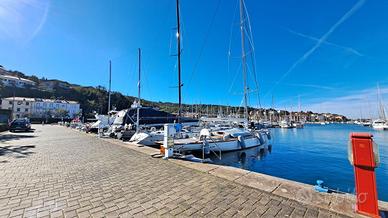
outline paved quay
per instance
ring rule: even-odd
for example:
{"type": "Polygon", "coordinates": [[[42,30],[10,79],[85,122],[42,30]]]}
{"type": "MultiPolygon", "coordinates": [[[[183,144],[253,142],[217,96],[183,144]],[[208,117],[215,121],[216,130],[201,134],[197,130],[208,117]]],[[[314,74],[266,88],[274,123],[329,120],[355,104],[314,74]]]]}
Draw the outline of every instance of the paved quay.
{"type": "Polygon", "coordinates": [[[283,196],[253,188],[237,182],[239,178],[235,178],[236,182],[208,173],[186,167],[174,161],[161,160],[113,142],[96,138],[64,127],[45,125],[34,125],[35,133],[0,133],[0,217],[146,217],[214,217],[218,216],[225,217],[337,217],[345,216],[332,211],[302,203],[283,196]]]}

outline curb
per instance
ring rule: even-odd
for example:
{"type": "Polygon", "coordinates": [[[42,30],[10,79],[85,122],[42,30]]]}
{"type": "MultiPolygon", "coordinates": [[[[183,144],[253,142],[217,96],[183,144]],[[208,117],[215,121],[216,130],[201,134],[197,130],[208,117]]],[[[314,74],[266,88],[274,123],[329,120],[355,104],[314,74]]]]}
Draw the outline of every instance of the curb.
{"type": "MultiPolygon", "coordinates": [[[[177,159],[168,159],[168,161],[184,167],[188,168],[208,174],[245,186],[295,201],[310,206],[326,210],[342,215],[354,217],[365,217],[365,216],[355,213],[354,206],[357,198],[353,194],[321,193],[314,191],[313,186],[306,184],[259,173],[233,167],[204,163],[191,162],[177,159]]],[[[99,138],[93,135],[78,131],[76,132],[117,145],[122,146],[147,155],[151,155],[159,153],[158,149],[145,146],[141,146],[125,142],[110,138],[99,138]]],[[[379,201],[379,210],[388,211],[388,202],[379,201]]]]}

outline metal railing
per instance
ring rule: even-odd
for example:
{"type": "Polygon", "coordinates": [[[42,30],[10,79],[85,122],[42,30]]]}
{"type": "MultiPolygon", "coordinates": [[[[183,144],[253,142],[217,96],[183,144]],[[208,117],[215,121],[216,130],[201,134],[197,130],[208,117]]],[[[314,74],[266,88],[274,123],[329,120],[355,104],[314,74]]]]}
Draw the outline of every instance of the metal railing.
{"type": "Polygon", "coordinates": [[[202,144],[202,158],[204,161],[205,157],[205,147],[208,147],[209,151],[210,152],[208,153],[213,152],[213,153],[220,161],[222,158],[222,151],[220,147],[216,142],[215,140],[210,137],[209,138],[218,150],[219,155],[218,153],[211,149],[210,150],[210,145],[208,141],[207,142],[207,137],[205,137],[202,144]]]}

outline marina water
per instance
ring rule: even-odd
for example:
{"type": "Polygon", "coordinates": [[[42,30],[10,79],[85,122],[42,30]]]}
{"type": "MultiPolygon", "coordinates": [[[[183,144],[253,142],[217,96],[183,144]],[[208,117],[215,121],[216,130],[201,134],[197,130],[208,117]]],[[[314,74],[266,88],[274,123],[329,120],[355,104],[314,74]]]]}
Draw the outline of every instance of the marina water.
{"type": "Polygon", "coordinates": [[[349,134],[352,132],[368,132],[373,134],[375,142],[379,145],[380,159],[380,166],[376,169],[377,185],[377,190],[380,200],[388,201],[388,131],[376,131],[369,127],[346,124],[332,124],[322,125],[308,124],[302,129],[271,129],[273,140],[272,147],[267,150],[256,148],[240,151],[224,153],[221,161],[214,157],[211,158],[216,164],[227,165],[246,169],[252,171],[300,182],[315,185],[317,179],[324,180],[326,186],[333,189],[345,192],[354,193],[354,178],[353,167],[348,160],[348,148],[349,134]]]}

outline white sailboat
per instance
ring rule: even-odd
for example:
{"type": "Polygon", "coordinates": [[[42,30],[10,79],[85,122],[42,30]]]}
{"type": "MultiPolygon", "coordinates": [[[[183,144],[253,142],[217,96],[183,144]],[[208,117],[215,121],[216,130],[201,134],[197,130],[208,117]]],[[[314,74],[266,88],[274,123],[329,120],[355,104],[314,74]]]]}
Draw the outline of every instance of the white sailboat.
{"type": "Polygon", "coordinates": [[[151,146],[156,144],[156,140],[157,141],[163,140],[163,131],[159,130],[160,131],[157,131],[153,129],[149,131],[143,130],[145,131],[141,131],[140,126],[140,118],[141,100],[140,94],[141,92],[141,50],[139,47],[138,52],[138,95],[137,102],[135,101],[132,106],[132,107],[136,107],[137,112],[136,115],[136,131],[133,135],[129,141],[134,144],[138,144],[151,146]]]}
{"type": "MultiPolygon", "coordinates": [[[[284,114],[283,120],[280,121],[279,126],[281,128],[287,129],[292,128],[294,128],[292,121],[293,123],[292,116],[292,112],[290,111],[288,118],[285,113],[285,116],[284,114]]],[[[286,109],[285,112],[286,114],[286,109]]]]}
{"type": "Polygon", "coordinates": [[[388,122],[386,116],[385,110],[382,98],[379,85],[377,87],[378,94],[379,108],[379,119],[373,121],[372,123],[372,127],[377,130],[388,130],[388,122]]]}
{"type": "Polygon", "coordinates": [[[302,121],[301,114],[302,112],[301,107],[300,96],[298,96],[298,109],[299,111],[297,113],[297,119],[296,121],[292,123],[293,127],[297,128],[299,129],[304,128],[304,121],[302,121]]]}
{"type": "Polygon", "coordinates": [[[231,151],[245,149],[260,146],[268,146],[270,143],[270,135],[269,131],[263,130],[255,131],[248,128],[249,117],[248,112],[248,96],[247,73],[247,64],[245,48],[245,32],[250,31],[250,27],[247,31],[245,22],[248,20],[247,17],[244,0],[240,0],[240,25],[241,37],[242,71],[244,87],[244,95],[243,99],[244,105],[244,128],[235,128],[223,130],[213,131],[210,129],[202,129],[200,132],[199,137],[195,137],[183,139],[174,139],[174,150],[183,151],[190,151],[209,150],[215,152],[231,151]]]}
{"type": "Polygon", "coordinates": [[[180,152],[195,151],[200,151],[204,149],[215,152],[222,152],[233,151],[251,148],[260,146],[267,147],[271,144],[270,139],[270,132],[262,130],[258,131],[253,131],[246,129],[240,129],[236,128],[234,129],[230,129],[219,131],[212,131],[208,129],[202,129],[198,138],[194,137],[185,139],[178,139],[174,140],[174,149],[180,152]]]}

